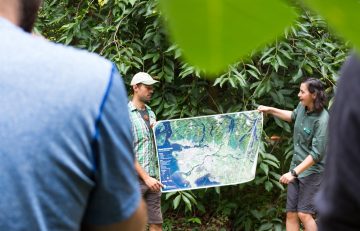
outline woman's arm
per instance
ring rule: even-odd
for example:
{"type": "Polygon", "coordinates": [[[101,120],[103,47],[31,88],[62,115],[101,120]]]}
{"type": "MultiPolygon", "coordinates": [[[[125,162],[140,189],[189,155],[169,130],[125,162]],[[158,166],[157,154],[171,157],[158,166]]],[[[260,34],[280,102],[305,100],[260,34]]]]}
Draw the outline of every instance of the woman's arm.
{"type": "Polygon", "coordinates": [[[257,110],[264,113],[270,114],[276,117],[285,121],[290,122],[292,121],[291,117],[292,113],[292,111],[284,110],[272,107],[271,107],[260,105],[257,110]]]}
{"type": "Polygon", "coordinates": [[[314,162],[316,161],[314,161],[312,156],[310,155],[308,155],[300,164],[293,169],[296,173],[298,175],[303,172],[309,168],[316,163],[314,162]]]}
{"type": "MultiPolygon", "coordinates": [[[[293,169],[295,171],[296,175],[298,175],[303,172],[310,167],[315,164],[315,161],[314,161],[312,156],[310,155],[308,155],[300,164],[293,169]]],[[[294,180],[296,177],[290,172],[286,172],[288,173],[283,174],[280,179],[280,182],[284,184],[287,184],[294,180]]]]}

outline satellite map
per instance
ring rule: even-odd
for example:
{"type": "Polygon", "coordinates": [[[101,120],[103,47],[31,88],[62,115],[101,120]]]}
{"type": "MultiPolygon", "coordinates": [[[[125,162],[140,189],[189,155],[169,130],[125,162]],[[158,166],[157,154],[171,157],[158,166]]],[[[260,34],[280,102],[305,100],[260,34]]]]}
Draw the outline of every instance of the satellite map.
{"type": "Polygon", "coordinates": [[[238,184],[250,181],[254,179],[255,175],[258,153],[263,124],[263,114],[257,111],[246,111],[242,112],[170,120],[158,121],[153,128],[154,132],[158,158],[161,183],[165,186],[161,191],[166,192],[186,190],[238,184]]]}

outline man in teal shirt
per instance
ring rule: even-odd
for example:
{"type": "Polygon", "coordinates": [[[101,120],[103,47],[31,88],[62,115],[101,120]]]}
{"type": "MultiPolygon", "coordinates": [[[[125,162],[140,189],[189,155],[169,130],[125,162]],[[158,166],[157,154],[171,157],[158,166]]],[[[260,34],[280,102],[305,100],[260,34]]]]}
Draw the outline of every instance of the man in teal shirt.
{"type": "Polygon", "coordinates": [[[288,184],[286,212],[287,210],[286,223],[286,231],[300,230],[299,219],[307,231],[314,231],[318,229],[313,216],[316,212],[314,204],[314,197],[320,186],[324,164],[324,157],[327,139],[327,127],[329,116],[325,106],[326,99],[322,83],[318,79],[310,78],[301,83],[298,95],[300,103],[294,111],[281,110],[273,107],[259,106],[258,111],[270,114],[288,122],[295,121],[293,134],[294,150],[292,161],[290,167],[290,171],[281,176],[280,182],[284,184],[288,184]]]}
{"type": "Polygon", "coordinates": [[[151,99],[153,92],[153,86],[157,81],[153,79],[150,75],[144,72],[138,72],[132,79],[131,84],[133,92],[133,96],[131,101],[128,104],[133,131],[134,141],[134,148],[137,161],[135,163],[135,168],[138,174],[141,191],[147,205],[148,211],[148,222],[150,231],[158,231],[162,230],[162,226],[163,220],[161,210],[161,187],[163,187],[159,180],[155,146],[152,127],[156,121],[156,118],[154,113],[148,105],[146,105],[151,99]]]}

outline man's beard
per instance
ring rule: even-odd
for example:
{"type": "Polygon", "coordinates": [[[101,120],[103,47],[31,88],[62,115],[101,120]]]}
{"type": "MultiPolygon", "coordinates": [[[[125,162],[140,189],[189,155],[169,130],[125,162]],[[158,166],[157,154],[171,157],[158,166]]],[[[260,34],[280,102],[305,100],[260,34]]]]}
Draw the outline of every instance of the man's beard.
{"type": "Polygon", "coordinates": [[[41,0],[19,0],[21,6],[20,7],[21,13],[20,24],[19,26],[24,30],[28,32],[31,32],[34,26],[35,21],[36,21],[38,10],[40,6],[41,2],[41,0]]]}
{"type": "Polygon", "coordinates": [[[150,102],[151,100],[151,96],[149,100],[147,97],[141,97],[140,100],[141,101],[146,104],[150,102]]]}

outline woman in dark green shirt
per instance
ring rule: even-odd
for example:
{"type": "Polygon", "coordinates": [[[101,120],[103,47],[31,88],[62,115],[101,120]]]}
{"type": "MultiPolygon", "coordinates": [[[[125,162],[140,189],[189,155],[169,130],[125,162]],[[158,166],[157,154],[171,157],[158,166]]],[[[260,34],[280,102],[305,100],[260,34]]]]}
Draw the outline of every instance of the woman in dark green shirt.
{"type": "Polygon", "coordinates": [[[286,212],[287,210],[286,223],[286,230],[299,230],[300,226],[299,219],[307,231],[317,230],[317,226],[312,216],[316,213],[314,206],[313,199],[320,186],[324,164],[324,157],[327,138],[327,127],[329,115],[325,108],[326,98],[323,85],[318,79],[310,78],[301,83],[298,95],[300,102],[296,109],[293,111],[284,110],[272,107],[263,106],[259,106],[258,111],[270,114],[283,120],[289,122],[294,121],[294,131],[293,135],[294,151],[292,160],[289,171],[281,176],[280,182],[284,184],[288,184],[286,212]]]}

